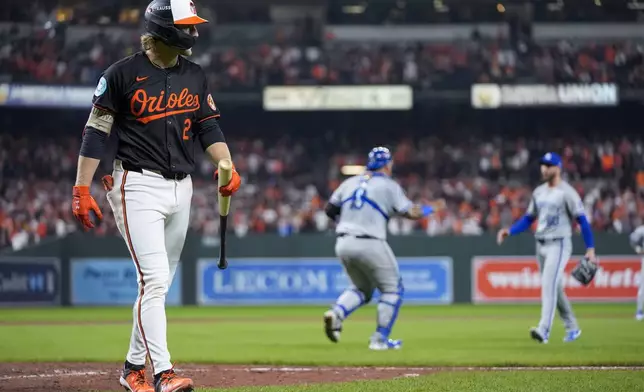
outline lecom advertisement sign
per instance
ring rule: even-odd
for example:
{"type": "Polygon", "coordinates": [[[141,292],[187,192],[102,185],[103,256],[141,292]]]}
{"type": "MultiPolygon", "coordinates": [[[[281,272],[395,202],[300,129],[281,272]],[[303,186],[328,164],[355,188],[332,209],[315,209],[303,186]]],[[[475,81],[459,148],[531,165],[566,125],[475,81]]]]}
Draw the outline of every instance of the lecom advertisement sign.
{"type": "MultiPolygon", "coordinates": [[[[541,297],[541,278],[535,257],[511,256],[484,256],[472,258],[472,301],[476,303],[515,302],[539,302],[541,297]]],[[[594,279],[589,286],[585,287],[573,278],[570,274],[581,256],[573,256],[565,268],[565,291],[571,300],[582,301],[622,302],[633,301],[636,297],[641,278],[642,260],[634,254],[633,256],[599,256],[600,267],[594,279]]]]}

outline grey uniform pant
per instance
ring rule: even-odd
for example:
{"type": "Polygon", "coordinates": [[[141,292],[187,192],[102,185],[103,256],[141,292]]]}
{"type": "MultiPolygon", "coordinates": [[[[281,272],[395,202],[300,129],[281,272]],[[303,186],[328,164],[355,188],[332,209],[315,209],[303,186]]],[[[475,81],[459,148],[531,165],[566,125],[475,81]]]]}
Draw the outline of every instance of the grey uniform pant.
{"type": "Polygon", "coordinates": [[[400,272],[393,252],[386,241],[374,239],[365,239],[347,236],[337,238],[335,249],[336,254],[340,259],[353,285],[366,296],[367,302],[371,299],[374,289],[379,289],[381,293],[398,293],[400,285],[400,272]]]}
{"type": "Polygon", "coordinates": [[[565,277],[564,270],[572,252],[572,243],[570,238],[565,238],[561,239],[549,240],[541,241],[537,240],[536,252],[540,270],[542,287],[541,298],[542,303],[541,318],[538,328],[548,336],[550,332],[554,316],[555,306],[563,321],[567,330],[576,330],[578,327],[571,305],[564,291],[564,285],[565,277]]]}

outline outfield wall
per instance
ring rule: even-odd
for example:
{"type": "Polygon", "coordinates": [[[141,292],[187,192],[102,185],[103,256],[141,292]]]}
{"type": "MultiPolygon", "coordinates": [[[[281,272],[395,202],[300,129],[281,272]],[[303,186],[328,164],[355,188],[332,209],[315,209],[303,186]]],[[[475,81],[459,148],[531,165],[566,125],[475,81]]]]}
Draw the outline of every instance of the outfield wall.
{"type": "MultiPolygon", "coordinates": [[[[230,268],[224,271],[216,269],[218,246],[206,246],[199,236],[189,235],[174,282],[169,291],[168,305],[193,304],[204,305],[319,304],[330,302],[348,283],[333,254],[335,238],[331,235],[310,234],[283,238],[275,235],[250,236],[245,238],[228,238],[230,268]]],[[[391,237],[389,241],[400,262],[407,295],[407,303],[428,304],[511,302],[537,302],[540,294],[539,276],[534,257],[534,240],[528,235],[511,238],[498,248],[492,235],[475,237],[437,237],[415,236],[391,237]]],[[[49,305],[130,305],[136,296],[136,273],[121,237],[99,238],[80,233],[65,238],[0,257],[0,306],[49,305]]],[[[574,279],[566,278],[566,290],[575,301],[633,301],[641,278],[641,261],[629,248],[627,235],[598,234],[595,240],[602,267],[591,287],[580,287],[574,279]]],[[[575,260],[584,252],[583,241],[577,236],[574,240],[574,255],[566,271],[571,269],[575,260]]]]}

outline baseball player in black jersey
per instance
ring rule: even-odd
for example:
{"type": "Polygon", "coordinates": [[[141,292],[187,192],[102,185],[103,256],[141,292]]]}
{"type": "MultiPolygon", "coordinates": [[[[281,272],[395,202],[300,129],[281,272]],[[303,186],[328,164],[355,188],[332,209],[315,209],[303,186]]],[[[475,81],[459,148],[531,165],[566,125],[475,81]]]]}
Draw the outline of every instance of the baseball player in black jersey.
{"type": "MultiPolygon", "coordinates": [[[[133,310],[134,319],[130,345],[120,382],[130,392],[168,392],[193,391],[192,379],[177,376],[172,368],[166,338],[165,298],[178,264],[188,228],[192,189],[191,173],[195,170],[194,150],[199,143],[214,164],[231,156],[218,122],[220,113],[209,91],[206,77],[201,67],[187,59],[198,35],[196,25],[208,22],[197,15],[193,2],[189,0],[153,0],[145,11],[146,33],[141,37],[142,51],[116,62],[102,74],[93,97],[93,106],[83,134],[72,206],[74,214],[87,230],[94,226],[88,212],[93,211],[99,220],[103,217],[90,192],[90,186],[109,135],[115,132],[118,144],[112,175],[102,178],[119,229],[130,252],[138,273],[139,294],[133,310]],[[144,375],[147,356],[154,374],[154,386],[144,375]]],[[[242,180],[233,167],[233,176],[228,184],[219,188],[221,195],[230,196],[238,190],[242,180]]]]}

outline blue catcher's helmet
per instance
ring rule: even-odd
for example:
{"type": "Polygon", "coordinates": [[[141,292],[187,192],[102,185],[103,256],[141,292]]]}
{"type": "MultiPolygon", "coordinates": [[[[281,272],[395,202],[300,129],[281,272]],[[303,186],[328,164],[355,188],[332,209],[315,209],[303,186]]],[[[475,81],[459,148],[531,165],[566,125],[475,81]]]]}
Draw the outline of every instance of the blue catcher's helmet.
{"type": "Polygon", "coordinates": [[[384,147],[374,147],[368,155],[367,170],[377,170],[387,165],[392,160],[392,156],[388,148],[384,147]]]}

